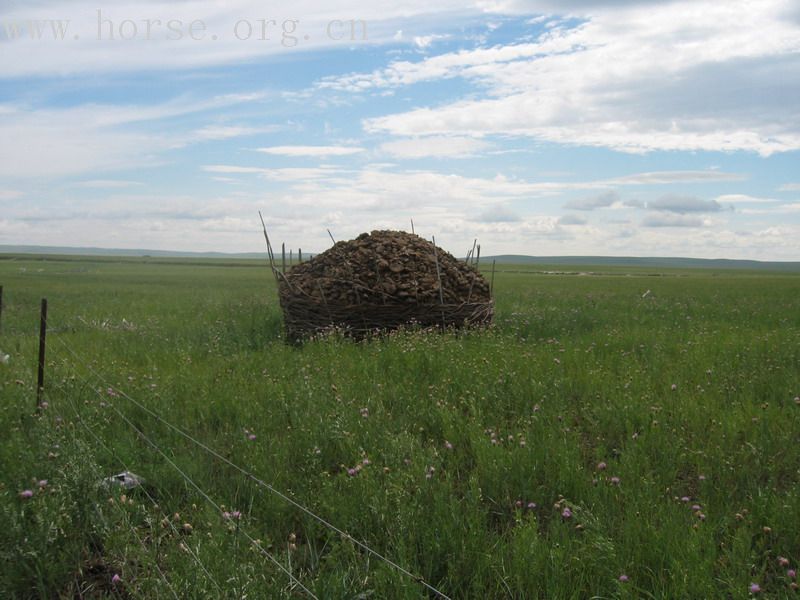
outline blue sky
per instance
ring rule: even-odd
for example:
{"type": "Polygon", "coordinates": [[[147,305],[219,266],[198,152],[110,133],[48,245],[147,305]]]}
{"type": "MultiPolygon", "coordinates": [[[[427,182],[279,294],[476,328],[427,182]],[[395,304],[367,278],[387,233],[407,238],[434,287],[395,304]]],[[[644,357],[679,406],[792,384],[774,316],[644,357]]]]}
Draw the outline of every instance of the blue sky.
{"type": "Polygon", "coordinates": [[[657,2],[510,0],[463,2],[371,2],[302,0],[280,10],[258,2],[117,2],[112,5],[44,0],[40,2],[3,2],[0,19],[0,244],[36,244],[190,250],[261,251],[258,211],[263,211],[273,239],[314,252],[329,246],[327,228],[340,240],[377,228],[415,229],[460,255],[478,238],[485,254],[681,256],[800,260],[800,8],[791,0],[657,2]]]}

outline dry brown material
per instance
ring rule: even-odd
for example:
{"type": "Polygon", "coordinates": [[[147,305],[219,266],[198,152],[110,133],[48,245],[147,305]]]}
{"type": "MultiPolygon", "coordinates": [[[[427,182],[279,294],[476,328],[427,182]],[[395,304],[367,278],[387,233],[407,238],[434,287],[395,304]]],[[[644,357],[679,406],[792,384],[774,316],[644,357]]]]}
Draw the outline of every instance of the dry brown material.
{"type": "Polygon", "coordinates": [[[279,297],[288,338],[294,340],[335,328],[357,337],[410,324],[424,326],[457,327],[488,324],[493,317],[493,304],[488,284],[475,268],[461,261],[417,235],[396,231],[375,231],[346,242],[339,242],[325,252],[279,275],[279,297]]]}

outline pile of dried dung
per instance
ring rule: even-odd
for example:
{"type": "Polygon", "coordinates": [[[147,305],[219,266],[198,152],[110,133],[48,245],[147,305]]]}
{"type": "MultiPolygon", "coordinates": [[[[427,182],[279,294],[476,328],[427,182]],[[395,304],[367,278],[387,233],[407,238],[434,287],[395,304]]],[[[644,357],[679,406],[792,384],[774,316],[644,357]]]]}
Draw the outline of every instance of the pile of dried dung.
{"type": "Polygon", "coordinates": [[[416,235],[398,231],[374,231],[369,234],[365,233],[350,241],[336,243],[333,247],[279,276],[279,293],[288,336],[295,339],[335,327],[356,334],[392,329],[408,323],[459,327],[465,325],[484,324],[491,321],[493,309],[489,285],[476,269],[416,235]]]}

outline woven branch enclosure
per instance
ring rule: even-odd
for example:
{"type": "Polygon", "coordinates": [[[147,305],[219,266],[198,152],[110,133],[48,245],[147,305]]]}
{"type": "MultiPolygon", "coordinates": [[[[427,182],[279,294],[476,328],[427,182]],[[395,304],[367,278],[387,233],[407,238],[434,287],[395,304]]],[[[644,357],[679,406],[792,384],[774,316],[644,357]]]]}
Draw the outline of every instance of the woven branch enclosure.
{"type": "Polygon", "coordinates": [[[280,304],[283,312],[287,339],[295,341],[334,329],[357,338],[410,325],[426,327],[456,328],[485,325],[491,323],[494,308],[489,285],[476,268],[461,261],[419,236],[399,231],[375,231],[346,242],[337,242],[332,248],[304,263],[296,265],[284,273],[277,272],[280,304]]]}

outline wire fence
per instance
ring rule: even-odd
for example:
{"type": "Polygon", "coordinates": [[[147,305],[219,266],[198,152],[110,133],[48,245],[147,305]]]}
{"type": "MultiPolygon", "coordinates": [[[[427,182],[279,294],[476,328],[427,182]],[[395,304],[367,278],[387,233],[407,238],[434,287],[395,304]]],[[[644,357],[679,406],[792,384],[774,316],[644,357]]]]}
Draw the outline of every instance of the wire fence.
{"type": "MultiPolygon", "coordinates": [[[[316,522],[418,584],[437,597],[450,600],[448,596],[437,588],[389,557],[356,538],[321,515],[308,508],[305,504],[283,492],[248,469],[234,462],[187,431],[175,425],[119,387],[111,385],[106,378],[59,335],[49,335],[48,341],[53,340],[63,350],[62,359],[67,355],[73,368],[72,374],[81,384],[98,396],[131,431],[157,454],[224,519],[223,507],[169,456],[172,449],[162,447],[131,420],[117,404],[115,398],[103,394],[99,389],[113,389],[116,396],[131,404],[211,457],[221,462],[258,487],[298,510],[316,522]],[[77,368],[82,369],[87,375],[78,374],[77,368]],[[89,381],[90,377],[95,380],[95,384],[89,381]]],[[[302,590],[309,598],[318,598],[291,570],[291,562],[286,566],[268,551],[242,527],[238,529],[257,551],[288,578],[292,589],[302,590]]],[[[131,470],[113,449],[103,441],[82,415],[65,387],[54,384],[64,392],[59,399],[49,395],[50,406],[56,405],[61,398],[71,408],[77,420],[97,444],[127,470],[131,470]]],[[[222,587],[215,579],[198,555],[190,551],[191,557],[204,576],[217,590],[222,591],[222,587]]],[[[46,319],[48,334],[71,331],[64,327],[59,328],[52,318],[46,319]]],[[[175,593],[166,576],[156,562],[157,571],[170,590],[175,593]]],[[[158,506],[154,498],[145,490],[146,496],[153,506],[158,506]]],[[[146,550],[144,543],[134,530],[134,535],[146,550]]],[[[167,518],[166,520],[177,534],[176,526],[167,518]]]]}
{"type": "MultiPolygon", "coordinates": [[[[131,468],[113,448],[106,444],[82,415],[71,398],[70,390],[59,384],[54,385],[63,392],[61,397],[72,411],[76,420],[95,442],[97,446],[103,449],[109,456],[113,457],[114,461],[125,469],[125,472],[131,472],[131,468]]],[[[170,518],[164,513],[160,511],[159,505],[146,486],[142,486],[141,491],[156,512],[164,517],[159,521],[168,527],[177,538],[181,533],[170,518]]],[[[189,545],[184,545],[185,550],[203,573],[207,581],[211,583],[217,590],[222,591],[219,584],[199,557],[189,545]]],[[[155,566],[159,573],[168,585],[174,596],[178,597],[170,584],[166,581],[166,577],[156,561],[155,566]]],[[[53,402],[53,398],[48,395],[52,404],[56,409],[56,413],[63,418],[57,408],[60,402],[53,402]]],[[[86,380],[81,380],[81,385],[85,388],[94,391],[86,380]]],[[[131,528],[135,537],[141,541],[135,528],[131,528]]],[[[141,542],[143,549],[147,550],[146,546],[141,542]]]]}
{"type": "MultiPolygon", "coordinates": [[[[79,376],[80,380],[95,394],[143,441],[180,475],[188,485],[194,489],[215,511],[222,519],[225,512],[220,504],[216,501],[181,468],[151,437],[146,434],[124,414],[116,404],[112,397],[104,396],[98,389],[96,385],[92,385],[86,378],[79,376]]],[[[268,551],[242,527],[237,526],[237,530],[267,559],[288,577],[293,586],[300,589],[313,599],[318,597],[310,590],[284,565],[268,551]]],[[[105,388],[112,388],[106,380],[74,351],[68,343],[56,336],[50,336],[65,350],[105,388]]],[[[196,554],[192,554],[195,561],[204,573],[218,590],[222,589],[196,554]]],[[[114,387],[115,392],[121,397],[132,399],[129,395],[114,387]]],[[[81,415],[70,401],[79,419],[81,415]]],[[[83,426],[90,429],[85,421],[81,419],[83,426]]],[[[149,415],[157,414],[145,408],[149,415]]],[[[130,470],[127,465],[121,463],[126,470],[130,470]]],[[[175,524],[167,519],[173,528],[175,524]]],[[[139,407],[144,406],[134,400],[139,407]]],[[[164,423],[168,422],[158,417],[164,423]]],[[[99,440],[98,436],[92,435],[99,440]]],[[[188,549],[188,545],[183,546],[188,549]]]]}

